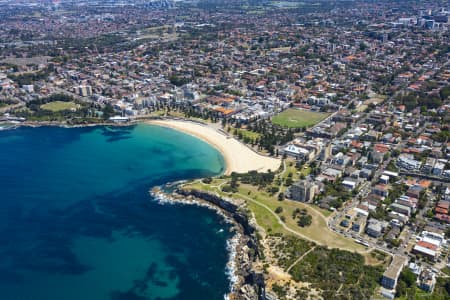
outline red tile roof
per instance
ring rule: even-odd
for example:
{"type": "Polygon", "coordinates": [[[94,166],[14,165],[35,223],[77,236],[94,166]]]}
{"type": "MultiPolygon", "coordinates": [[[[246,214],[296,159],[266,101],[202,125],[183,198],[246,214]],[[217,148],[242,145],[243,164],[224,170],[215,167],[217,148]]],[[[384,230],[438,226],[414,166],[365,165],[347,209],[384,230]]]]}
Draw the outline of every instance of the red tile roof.
{"type": "Polygon", "coordinates": [[[450,207],[450,202],[446,201],[440,201],[437,203],[437,207],[444,208],[442,209],[447,209],[447,211],[450,207]]]}
{"type": "Polygon", "coordinates": [[[449,223],[450,223],[450,216],[443,214],[436,214],[435,217],[437,219],[444,222],[449,223]]]}
{"type": "Polygon", "coordinates": [[[447,209],[440,207],[436,207],[435,210],[436,213],[444,214],[448,214],[448,209],[447,209]]]}
{"type": "Polygon", "coordinates": [[[374,150],[378,152],[385,153],[389,152],[390,148],[388,145],[382,144],[377,144],[374,146],[374,150]]]}
{"type": "Polygon", "coordinates": [[[428,249],[436,251],[437,250],[437,246],[433,244],[423,241],[419,241],[418,243],[417,241],[417,245],[428,249]]]}

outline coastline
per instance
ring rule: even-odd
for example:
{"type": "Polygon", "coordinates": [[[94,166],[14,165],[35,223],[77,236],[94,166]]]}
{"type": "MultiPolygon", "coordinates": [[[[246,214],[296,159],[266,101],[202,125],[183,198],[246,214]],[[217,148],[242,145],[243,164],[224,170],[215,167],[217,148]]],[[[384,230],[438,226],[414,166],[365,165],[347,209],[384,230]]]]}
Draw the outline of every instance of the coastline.
{"type": "Polygon", "coordinates": [[[246,173],[250,171],[266,172],[270,170],[275,172],[281,165],[281,159],[262,155],[236,139],[206,124],[183,119],[166,119],[157,118],[148,120],[135,120],[125,123],[99,123],[77,124],[69,124],[62,122],[25,122],[14,124],[7,128],[2,128],[2,130],[9,130],[21,127],[30,127],[53,126],[66,128],[89,127],[104,126],[125,127],[140,124],[148,124],[169,128],[195,137],[204,141],[219,151],[224,159],[225,165],[225,175],[229,175],[234,172],[239,173],[246,173]]]}
{"type": "Polygon", "coordinates": [[[1,125],[9,125],[6,127],[2,127],[1,130],[13,130],[22,127],[38,128],[39,127],[50,127],[73,128],[110,126],[111,127],[127,127],[142,124],[146,124],[169,128],[192,136],[204,141],[213,147],[221,153],[225,162],[225,175],[229,175],[233,172],[240,173],[246,173],[250,171],[266,172],[270,170],[275,171],[281,166],[282,160],[277,158],[263,155],[257,152],[233,137],[228,136],[227,134],[208,125],[203,123],[185,119],[171,119],[154,118],[145,120],[135,120],[124,123],[107,122],[101,123],[71,124],[57,121],[47,121],[43,122],[39,121],[28,121],[17,123],[5,122],[1,125]]]}
{"type": "Polygon", "coordinates": [[[136,121],[124,123],[105,122],[101,123],[97,123],[75,124],[70,124],[65,122],[55,121],[34,121],[16,122],[18,123],[5,121],[6,122],[0,122],[0,124],[9,125],[5,130],[10,129],[15,129],[21,127],[29,127],[34,128],[46,126],[51,127],[71,128],[92,127],[109,126],[120,127],[124,127],[136,125],[143,122],[136,121]]]}
{"type": "Polygon", "coordinates": [[[234,138],[230,137],[207,125],[186,120],[181,120],[159,119],[143,122],[145,123],[170,128],[193,136],[206,142],[218,150],[222,155],[225,161],[226,167],[225,175],[229,175],[233,172],[240,173],[246,173],[250,171],[267,172],[268,170],[275,171],[281,166],[281,160],[276,158],[265,156],[257,153],[234,138]]]}
{"type": "MultiPolygon", "coordinates": [[[[184,192],[177,188],[173,194],[159,190],[155,193],[152,189],[151,194],[159,204],[172,204],[195,205],[211,209],[224,218],[227,223],[232,224],[233,236],[227,240],[226,250],[229,257],[225,271],[229,279],[229,291],[224,297],[229,300],[260,299],[261,291],[265,291],[263,276],[252,268],[252,262],[258,254],[258,249],[255,234],[253,234],[254,226],[249,220],[238,211],[242,203],[236,203],[231,199],[220,198],[221,205],[207,198],[215,195],[203,195],[194,191],[190,194],[184,192]]],[[[207,125],[187,120],[156,119],[149,121],[139,121],[123,123],[70,124],[59,122],[26,122],[15,124],[5,130],[13,129],[21,127],[35,127],[50,126],[68,128],[105,126],[124,127],[140,124],[148,124],[170,128],[203,140],[218,150],[222,155],[225,161],[226,175],[236,172],[242,173],[254,170],[263,172],[269,169],[275,171],[281,165],[281,160],[259,154],[237,140],[207,125]],[[255,165],[260,167],[255,169],[255,165]]],[[[181,182],[173,183],[173,187],[180,187],[181,182]]],[[[170,186],[169,182],[164,186],[170,186]]]]}
{"type": "Polygon", "coordinates": [[[100,123],[78,124],[70,124],[58,122],[39,122],[33,123],[28,122],[24,123],[17,123],[19,124],[12,123],[8,123],[0,124],[0,131],[4,131],[13,130],[23,127],[27,128],[50,127],[71,128],[97,127],[107,126],[114,127],[124,127],[133,126],[139,124],[139,122],[118,124],[116,123],[100,123]],[[1,125],[9,125],[5,127],[1,125]]]}
{"type": "Polygon", "coordinates": [[[225,272],[229,278],[230,284],[229,291],[223,298],[227,300],[244,300],[253,299],[255,300],[264,299],[265,287],[263,276],[253,268],[253,262],[258,255],[258,246],[254,224],[243,214],[238,210],[242,207],[242,203],[234,202],[233,199],[226,199],[207,193],[194,190],[190,191],[183,190],[180,186],[174,192],[170,193],[164,191],[159,187],[155,187],[149,191],[150,195],[154,198],[156,202],[162,205],[194,205],[207,208],[214,211],[219,215],[228,223],[232,225],[233,236],[227,240],[226,246],[229,256],[225,272]]]}

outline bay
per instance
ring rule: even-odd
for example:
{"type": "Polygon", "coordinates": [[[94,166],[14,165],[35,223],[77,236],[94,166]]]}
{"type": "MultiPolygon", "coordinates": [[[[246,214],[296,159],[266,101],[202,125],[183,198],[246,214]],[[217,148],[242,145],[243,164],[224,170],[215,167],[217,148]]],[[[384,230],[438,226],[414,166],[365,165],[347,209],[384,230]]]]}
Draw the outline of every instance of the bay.
{"type": "Polygon", "coordinates": [[[228,224],[213,212],[205,208],[176,205],[162,206],[153,201],[147,191],[154,186],[184,179],[198,178],[220,174],[224,168],[224,162],[219,152],[201,140],[167,128],[143,124],[129,127],[94,127],[72,128],[47,127],[31,128],[24,127],[0,132],[0,299],[34,299],[38,300],[67,299],[199,299],[223,299],[229,288],[229,280],[224,272],[228,256],[225,243],[231,236],[228,224]]]}

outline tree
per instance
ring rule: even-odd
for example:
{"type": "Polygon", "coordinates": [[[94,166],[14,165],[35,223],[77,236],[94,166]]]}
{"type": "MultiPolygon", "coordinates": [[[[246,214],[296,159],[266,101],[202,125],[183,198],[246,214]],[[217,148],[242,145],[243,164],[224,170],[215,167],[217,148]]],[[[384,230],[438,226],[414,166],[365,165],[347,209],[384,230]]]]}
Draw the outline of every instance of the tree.
{"type": "Polygon", "coordinates": [[[407,287],[405,282],[401,281],[399,281],[396,288],[396,292],[395,296],[398,297],[400,297],[406,294],[407,287]]]}
{"type": "Polygon", "coordinates": [[[212,178],[211,177],[207,177],[203,179],[202,178],[202,182],[206,184],[210,184],[212,182],[212,178]]]}
{"type": "Polygon", "coordinates": [[[360,42],[360,43],[359,47],[361,51],[365,51],[365,50],[367,47],[365,43],[364,42],[360,42]]]}
{"type": "Polygon", "coordinates": [[[103,115],[104,119],[108,119],[114,115],[114,109],[111,104],[107,103],[103,109],[103,115]]]}
{"type": "Polygon", "coordinates": [[[401,240],[397,239],[392,239],[390,242],[393,247],[399,247],[401,243],[401,240]]]}
{"type": "Polygon", "coordinates": [[[225,185],[222,187],[222,191],[226,193],[228,193],[232,192],[232,187],[229,185],[225,185]]]}
{"type": "Polygon", "coordinates": [[[173,75],[169,77],[169,81],[174,85],[179,86],[181,86],[190,82],[190,80],[189,79],[184,77],[180,77],[176,75],[173,75]]]}
{"type": "Polygon", "coordinates": [[[278,194],[278,199],[279,201],[283,201],[285,197],[284,192],[283,194],[282,192],[278,194]]]}
{"type": "Polygon", "coordinates": [[[450,296],[450,281],[446,281],[445,285],[444,286],[445,289],[448,295],[449,294],[450,296]]]}
{"type": "Polygon", "coordinates": [[[405,268],[402,272],[400,276],[400,280],[406,283],[407,287],[411,287],[415,284],[416,280],[416,276],[412,271],[407,268],[405,268]]]}
{"type": "Polygon", "coordinates": [[[297,223],[300,227],[305,227],[311,225],[312,221],[312,216],[310,215],[301,215],[297,223]]]}
{"type": "Polygon", "coordinates": [[[272,186],[269,188],[269,192],[272,194],[274,194],[278,192],[279,191],[279,187],[275,186],[272,186]]]}
{"type": "Polygon", "coordinates": [[[446,232],[445,230],[445,235],[447,239],[450,238],[450,227],[447,227],[446,232]]]}
{"type": "Polygon", "coordinates": [[[421,209],[425,208],[427,201],[426,190],[422,190],[419,195],[419,199],[418,208],[421,209]]]}
{"type": "Polygon", "coordinates": [[[445,86],[447,87],[442,88],[439,93],[442,100],[446,100],[450,95],[450,86],[445,86]]]}
{"type": "Polygon", "coordinates": [[[278,206],[275,210],[275,213],[279,214],[283,212],[283,208],[279,206],[279,208],[278,206]]]}
{"type": "Polygon", "coordinates": [[[292,178],[288,177],[286,180],[285,184],[286,186],[290,186],[294,183],[293,182],[292,178]]]}

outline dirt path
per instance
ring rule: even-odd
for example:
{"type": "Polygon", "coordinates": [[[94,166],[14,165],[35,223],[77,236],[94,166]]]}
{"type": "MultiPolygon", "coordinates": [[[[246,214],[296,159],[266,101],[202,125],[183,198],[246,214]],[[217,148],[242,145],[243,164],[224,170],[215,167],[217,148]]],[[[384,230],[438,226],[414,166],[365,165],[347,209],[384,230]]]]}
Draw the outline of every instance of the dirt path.
{"type": "Polygon", "coordinates": [[[308,254],[316,248],[316,246],[313,247],[306,252],[301,256],[293,263],[287,268],[286,272],[289,273],[290,270],[298,263],[308,254]]]}

